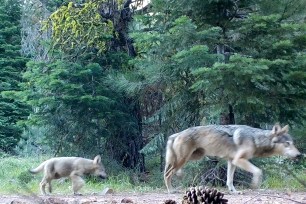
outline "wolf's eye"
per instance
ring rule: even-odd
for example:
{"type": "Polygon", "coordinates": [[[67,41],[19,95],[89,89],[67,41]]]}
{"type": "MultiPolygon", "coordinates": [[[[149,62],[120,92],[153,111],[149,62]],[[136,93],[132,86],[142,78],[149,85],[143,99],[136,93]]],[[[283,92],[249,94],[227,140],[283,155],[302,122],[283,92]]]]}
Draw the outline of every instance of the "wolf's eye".
{"type": "Polygon", "coordinates": [[[286,147],[290,146],[290,143],[289,142],[285,142],[284,145],[286,147]]]}

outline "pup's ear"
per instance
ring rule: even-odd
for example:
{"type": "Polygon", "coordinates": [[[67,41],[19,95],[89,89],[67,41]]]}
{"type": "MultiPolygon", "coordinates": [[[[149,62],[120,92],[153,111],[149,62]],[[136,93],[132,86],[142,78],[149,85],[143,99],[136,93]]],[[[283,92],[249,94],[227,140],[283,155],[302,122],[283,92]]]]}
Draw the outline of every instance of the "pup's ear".
{"type": "Polygon", "coordinates": [[[278,123],[274,125],[271,132],[272,134],[272,136],[276,136],[279,132],[281,129],[281,127],[278,123]]]}
{"type": "Polygon", "coordinates": [[[97,155],[94,159],[93,163],[96,164],[100,164],[101,162],[101,156],[99,155],[97,155]]]}

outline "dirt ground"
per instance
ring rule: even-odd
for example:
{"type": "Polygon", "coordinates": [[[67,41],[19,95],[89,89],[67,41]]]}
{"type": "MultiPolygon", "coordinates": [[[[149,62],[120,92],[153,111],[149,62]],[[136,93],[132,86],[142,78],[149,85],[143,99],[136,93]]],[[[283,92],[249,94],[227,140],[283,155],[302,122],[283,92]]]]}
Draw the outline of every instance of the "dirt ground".
{"type": "MultiPolygon", "coordinates": [[[[182,203],[184,193],[171,194],[163,193],[116,193],[104,195],[94,195],[72,196],[63,195],[41,196],[34,195],[30,196],[14,195],[0,195],[0,203],[13,204],[28,204],[32,203],[47,204],[112,204],[126,203],[149,204],[164,204],[166,200],[174,200],[178,204],[182,203]]],[[[225,193],[224,198],[228,199],[228,203],[239,204],[284,204],[306,204],[306,192],[286,192],[276,191],[258,190],[256,191],[246,191],[242,194],[236,195],[230,195],[225,193]]]]}

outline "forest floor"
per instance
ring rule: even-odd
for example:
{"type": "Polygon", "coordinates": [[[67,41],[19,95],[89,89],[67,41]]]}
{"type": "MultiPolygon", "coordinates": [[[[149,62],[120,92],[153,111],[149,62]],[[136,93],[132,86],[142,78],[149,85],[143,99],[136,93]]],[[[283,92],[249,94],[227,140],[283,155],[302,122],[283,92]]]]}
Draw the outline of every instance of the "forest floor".
{"type": "MultiPolygon", "coordinates": [[[[14,195],[0,195],[0,203],[13,204],[29,204],[31,203],[48,204],[107,204],[127,203],[148,204],[164,204],[168,200],[174,200],[177,204],[181,204],[183,199],[183,193],[171,194],[157,192],[147,193],[128,193],[125,192],[121,193],[116,193],[104,195],[92,195],[74,196],[62,195],[42,196],[34,195],[30,196],[14,195]]],[[[245,191],[241,194],[235,195],[225,194],[223,198],[228,199],[229,204],[274,204],[306,204],[306,192],[298,192],[274,191],[260,190],[254,191],[248,190],[250,191],[245,191]]]]}

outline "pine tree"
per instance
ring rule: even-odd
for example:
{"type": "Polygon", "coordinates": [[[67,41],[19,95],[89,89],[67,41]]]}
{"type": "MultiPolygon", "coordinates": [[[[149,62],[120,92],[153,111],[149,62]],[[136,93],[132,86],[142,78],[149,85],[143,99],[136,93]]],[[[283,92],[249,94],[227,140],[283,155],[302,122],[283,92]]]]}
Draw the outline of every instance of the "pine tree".
{"type": "Polygon", "coordinates": [[[215,95],[209,102],[217,104],[217,109],[222,109],[222,105],[232,104],[237,117],[237,123],[248,124],[256,127],[261,123],[273,123],[277,121],[284,123],[297,123],[301,124],[302,119],[305,118],[305,62],[305,23],[302,19],[305,14],[306,2],[298,0],[293,1],[283,0],[267,1],[251,2],[249,8],[250,12],[243,11],[243,7],[238,6],[237,13],[244,14],[243,18],[231,19],[224,27],[224,41],[223,46],[227,56],[227,63],[217,63],[210,67],[199,68],[194,74],[196,77],[196,81],[192,88],[197,91],[204,91],[209,95],[215,95]]]}
{"type": "Polygon", "coordinates": [[[304,67],[305,51],[304,43],[305,23],[303,19],[305,6],[305,1],[300,0],[252,1],[213,0],[209,1],[193,0],[167,1],[153,0],[151,13],[146,16],[140,16],[135,31],[134,37],[140,54],[134,64],[143,76],[141,82],[151,88],[147,85],[160,88],[159,93],[163,94],[164,102],[158,113],[167,109],[163,119],[166,126],[176,121],[180,128],[200,123],[203,118],[203,123],[219,123],[219,114],[230,107],[235,113],[237,123],[243,124],[256,125],[260,123],[289,122],[299,122],[305,115],[303,110],[305,106],[304,88],[305,80],[304,67]]]}
{"type": "Polygon", "coordinates": [[[25,67],[27,59],[21,56],[20,51],[20,43],[21,39],[20,30],[21,2],[17,0],[0,0],[0,72],[0,93],[1,91],[0,100],[0,150],[7,152],[11,152],[21,137],[22,129],[17,123],[19,121],[25,118],[28,114],[28,110],[26,105],[18,100],[11,98],[10,91],[17,91],[20,89],[18,85],[21,80],[21,74],[25,67]]]}

